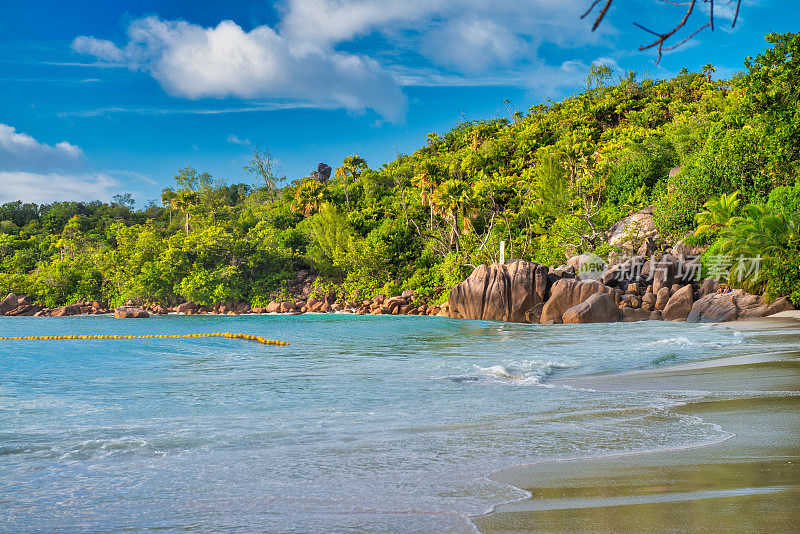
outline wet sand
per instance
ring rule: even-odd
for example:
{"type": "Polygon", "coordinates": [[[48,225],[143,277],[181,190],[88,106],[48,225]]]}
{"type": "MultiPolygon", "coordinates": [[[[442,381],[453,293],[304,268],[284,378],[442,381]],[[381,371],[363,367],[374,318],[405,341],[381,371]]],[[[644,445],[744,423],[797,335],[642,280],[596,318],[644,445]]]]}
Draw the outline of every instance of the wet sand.
{"type": "MultiPolygon", "coordinates": [[[[800,532],[800,352],[779,352],[728,358],[658,370],[559,381],[563,384],[602,391],[670,390],[755,392],[750,396],[694,403],[672,408],[676,412],[695,416],[719,425],[734,436],[720,443],[687,449],[545,463],[517,467],[494,474],[492,479],[531,491],[531,498],[497,507],[493,513],[473,519],[483,533],[522,532],[800,532]]],[[[800,322],[790,318],[724,325],[746,331],[764,331],[766,335],[795,338],[800,322]]]]}

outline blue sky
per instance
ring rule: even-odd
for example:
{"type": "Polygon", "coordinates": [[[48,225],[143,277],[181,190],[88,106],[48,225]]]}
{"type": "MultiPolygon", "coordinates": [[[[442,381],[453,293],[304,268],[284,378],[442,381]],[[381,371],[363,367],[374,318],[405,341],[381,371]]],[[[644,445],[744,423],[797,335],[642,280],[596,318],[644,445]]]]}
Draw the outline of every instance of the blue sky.
{"type": "MultiPolygon", "coordinates": [[[[267,146],[278,157],[282,174],[292,180],[308,174],[321,160],[335,167],[347,154],[360,153],[374,168],[425,143],[427,132],[444,132],[460,121],[506,116],[505,98],[518,110],[579,91],[593,61],[610,65],[620,76],[630,69],[653,78],[669,77],[685,67],[694,71],[711,62],[724,78],[742,68],[744,58],[765,50],[764,34],[800,30],[800,16],[793,0],[744,0],[736,28],[731,30],[732,3],[716,0],[716,31],[705,30],[655,65],[655,53],[636,50],[650,36],[632,24],[636,21],[657,30],[667,29],[681,18],[683,8],[654,0],[616,0],[604,23],[592,34],[590,20],[579,20],[590,0],[494,0],[287,0],[279,2],[185,0],[124,2],[85,0],[78,2],[31,0],[0,5],[0,202],[109,199],[114,194],[132,192],[139,206],[159,197],[179,168],[188,165],[231,183],[255,181],[242,170],[253,145],[267,146]]],[[[706,22],[705,5],[697,9],[679,40],[706,22]]]]}

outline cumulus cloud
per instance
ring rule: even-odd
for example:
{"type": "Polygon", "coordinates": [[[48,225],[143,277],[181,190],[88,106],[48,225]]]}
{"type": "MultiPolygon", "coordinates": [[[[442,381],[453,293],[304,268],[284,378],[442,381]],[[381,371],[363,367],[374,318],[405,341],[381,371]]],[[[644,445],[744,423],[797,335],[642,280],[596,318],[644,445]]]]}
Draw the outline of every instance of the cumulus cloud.
{"type": "Polygon", "coordinates": [[[23,202],[44,203],[73,200],[98,200],[109,201],[118,189],[119,183],[113,178],[105,174],[90,174],[74,175],[55,173],[44,174],[28,172],[10,172],[0,171],[0,203],[22,200],[23,202]]]}
{"type": "Polygon", "coordinates": [[[317,49],[297,48],[266,25],[247,32],[232,21],[222,21],[214,28],[206,28],[183,21],[163,21],[153,16],[132,22],[128,29],[129,41],[122,50],[110,43],[89,37],[80,37],[73,41],[73,49],[106,60],[117,57],[130,68],[150,73],[171,95],[194,99],[206,97],[228,97],[282,99],[311,103],[323,108],[342,107],[352,111],[363,111],[369,107],[390,120],[398,120],[405,111],[405,98],[390,74],[373,59],[361,55],[339,52],[331,48],[317,49]]]}
{"type": "Polygon", "coordinates": [[[409,73],[398,79],[393,73],[408,67],[437,72],[425,79],[483,79],[495,69],[526,69],[541,62],[536,53],[544,41],[566,48],[593,43],[612,28],[608,24],[592,34],[578,15],[585,6],[585,0],[530,0],[524,3],[517,0],[346,0],[286,0],[278,6],[280,21],[273,27],[265,25],[246,30],[231,21],[222,21],[212,27],[151,17],[135,20],[129,24],[127,42],[121,45],[90,36],[78,36],[71,45],[76,52],[88,54],[107,64],[115,64],[152,75],[170,95],[185,98],[239,98],[254,101],[329,108],[342,108],[358,113],[370,108],[392,122],[402,119],[407,103],[401,88],[407,81],[421,78],[409,73]]]}
{"type": "Polygon", "coordinates": [[[28,134],[16,131],[14,127],[0,123],[0,170],[10,170],[45,171],[56,169],[75,168],[80,164],[83,154],[80,148],[65,141],[60,142],[52,146],[38,141],[28,134]]]}
{"type": "Polygon", "coordinates": [[[84,158],[83,150],[65,140],[52,145],[48,145],[23,132],[19,132],[12,126],[0,123],[0,203],[20,200],[27,202],[43,203],[67,200],[109,200],[119,186],[119,181],[105,173],[86,172],[81,170],[84,158]]]}

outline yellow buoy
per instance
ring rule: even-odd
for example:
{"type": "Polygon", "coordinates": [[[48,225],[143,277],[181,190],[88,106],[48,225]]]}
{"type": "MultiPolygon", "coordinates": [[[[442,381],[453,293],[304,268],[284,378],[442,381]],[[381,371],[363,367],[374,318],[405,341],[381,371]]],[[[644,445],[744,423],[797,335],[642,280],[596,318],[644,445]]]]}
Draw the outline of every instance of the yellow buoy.
{"type": "Polygon", "coordinates": [[[53,340],[96,339],[122,339],[185,338],[220,337],[253,341],[263,344],[271,345],[288,346],[289,342],[269,340],[263,337],[240,333],[236,334],[228,332],[218,333],[200,334],[181,334],[141,335],[137,336],[133,335],[74,335],[52,336],[16,336],[12,337],[4,336],[0,337],[0,340],[53,340]]]}

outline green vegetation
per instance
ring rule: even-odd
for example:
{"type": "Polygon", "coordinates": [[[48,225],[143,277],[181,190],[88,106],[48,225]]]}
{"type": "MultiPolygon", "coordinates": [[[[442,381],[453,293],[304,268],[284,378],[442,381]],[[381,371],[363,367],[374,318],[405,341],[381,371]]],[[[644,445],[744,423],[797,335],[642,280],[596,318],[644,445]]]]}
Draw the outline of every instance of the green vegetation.
{"type": "Polygon", "coordinates": [[[66,202],[40,206],[16,202],[0,206],[0,291],[32,294],[49,306],[88,299],[172,304],[189,298],[203,305],[246,301],[258,306],[292,291],[296,270],[308,269],[319,275],[313,290],[321,295],[334,290],[340,297],[361,298],[408,289],[438,301],[476,265],[497,260],[501,239],[507,242],[506,256],[557,265],[573,254],[591,250],[602,256],[611,252],[604,233],[613,222],[645,206],[656,204],[654,217],[662,238],[675,241],[697,230],[692,242],[709,246],[704,261],[713,253],[764,257],[760,276],[732,276],[732,283],[775,296],[788,295],[800,305],[800,181],[800,35],[768,35],[772,49],[745,64],[747,69],[730,80],[711,80],[712,66],[663,81],[639,80],[632,71],[613,84],[608,67],[593,67],[583,93],[501,119],[461,123],[444,135],[430,134],[426,146],[374,170],[358,155],[347,156],[330,181],[323,184],[312,175],[281,187],[273,174],[271,153],[256,150],[248,168],[258,185],[228,184],[187,167],[175,176],[175,187],[164,190],[160,201],[136,212],[129,196],[117,196],[111,204],[66,202]],[[668,171],[678,165],[682,169],[671,179],[668,171]]]}

